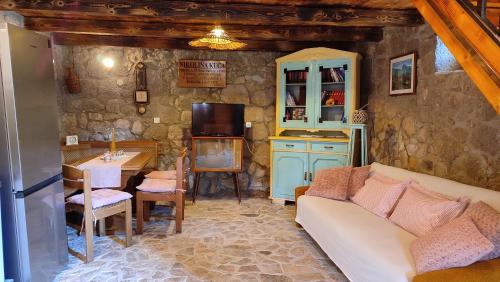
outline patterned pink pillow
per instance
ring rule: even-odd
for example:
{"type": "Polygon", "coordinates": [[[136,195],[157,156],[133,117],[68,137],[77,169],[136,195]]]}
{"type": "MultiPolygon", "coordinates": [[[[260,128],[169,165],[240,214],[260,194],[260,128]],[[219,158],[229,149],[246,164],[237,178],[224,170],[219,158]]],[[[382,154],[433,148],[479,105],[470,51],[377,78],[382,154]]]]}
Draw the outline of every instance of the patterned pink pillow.
{"type": "Polygon", "coordinates": [[[455,201],[445,198],[438,197],[436,193],[428,191],[415,182],[412,182],[396,206],[394,211],[390,217],[390,220],[415,235],[420,237],[432,230],[449,222],[461,214],[468,205],[469,200],[466,198],[462,201],[455,201]]]}
{"type": "Polygon", "coordinates": [[[481,201],[473,204],[463,213],[462,217],[466,217],[471,219],[477,227],[480,232],[490,241],[492,242],[495,247],[493,251],[485,256],[480,260],[485,260],[494,259],[500,257],[500,213],[487,204],[481,201]]]}
{"type": "Polygon", "coordinates": [[[494,247],[492,243],[484,236],[479,231],[471,220],[466,217],[460,217],[434,230],[412,242],[410,250],[416,265],[417,274],[430,271],[470,265],[492,251],[494,247]]]}
{"type": "Polygon", "coordinates": [[[352,201],[371,212],[380,216],[386,218],[389,214],[409,183],[409,181],[403,182],[390,178],[375,172],[372,176],[365,180],[365,184],[352,199],[352,201]]]}
{"type": "Polygon", "coordinates": [[[349,165],[345,167],[333,168],[318,171],[315,177],[313,182],[310,187],[305,194],[311,196],[315,196],[338,200],[346,200],[348,196],[348,185],[349,179],[352,169],[349,165]]]}
{"type": "Polygon", "coordinates": [[[364,166],[362,167],[354,167],[351,173],[351,175],[349,181],[349,198],[351,198],[363,187],[368,176],[370,171],[370,166],[364,166]]]}

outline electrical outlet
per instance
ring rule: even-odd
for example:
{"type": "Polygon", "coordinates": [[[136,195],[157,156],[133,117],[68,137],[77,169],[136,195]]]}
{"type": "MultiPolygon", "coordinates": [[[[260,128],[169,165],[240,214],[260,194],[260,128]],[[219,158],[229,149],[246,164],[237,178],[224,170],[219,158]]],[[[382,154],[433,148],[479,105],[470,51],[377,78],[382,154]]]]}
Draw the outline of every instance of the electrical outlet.
{"type": "Polygon", "coordinates": [[[251,128],[252,127],[252,123],[250,122],[246,122],[245,124],[246,128],[251,128]]]}
{"type": "Polygon", "coordinates": [[[155,117],[154,116],[153,121],[155,124],[159,124],[160,122],[160,117],[155,117]]]}

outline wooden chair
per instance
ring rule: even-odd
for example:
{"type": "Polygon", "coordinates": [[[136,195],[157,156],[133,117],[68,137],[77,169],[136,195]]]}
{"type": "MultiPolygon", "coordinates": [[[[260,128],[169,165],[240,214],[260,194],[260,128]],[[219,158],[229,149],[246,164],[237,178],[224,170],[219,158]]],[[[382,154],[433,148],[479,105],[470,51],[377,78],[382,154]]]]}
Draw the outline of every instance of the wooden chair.
{"type": "Polygon", "coordinates": [[[176,180],[163,180],[167,182],[175,182],[175,186],[172,190],[167,184],[156,191],[142,191],[139,184],[137,188],[138,190],[136,194],[136,234],[142,234],[143,230],[143,222],[149,220],[149,207],[148,203],[151,202],[161,201],[174,202],[176,209],[175,216],[176,230],[177,234],[182,232],[182,221],[184,218],[185,196],[186,187],[185,164],[185,159],[187,154],[187,150],[183,148],[176,162],[176,180]]]}
{"type": "MultiPolygon", "coordinates": [[[[90,170],[81,170],[75,167],[67,165],[63,165],[63,181],[65,188],[83,190],[83,205],[78,203],[66,203],[66,212],[75,211],[83,214],[84,222],[86,248],[85,263],[93,261],[93,235],[94,231],[93,224],[94,220],[99,220],[103,223],[103,219],[109,216],[125,212],[125,228],[126,234],[125,247],[131,246],[132,234],[132,218],[131,203],[130,199],[120,200],[115,201],[111,197],[108,199],[110,203],[99,207],[93,208],[93,200],[98,194],[102,196],[102,192],[110,189],[101,189],[92,191],[90,186],[91,180],[90,170]]],[[[130,195],[124,192],[113,190],[113,194],[122,193],[130,195]]],[[[69,200],[80,195],[76,195],[67,199],[69,200]]],[[[119,194],[122,197],[127,195],[119,194]]]]}

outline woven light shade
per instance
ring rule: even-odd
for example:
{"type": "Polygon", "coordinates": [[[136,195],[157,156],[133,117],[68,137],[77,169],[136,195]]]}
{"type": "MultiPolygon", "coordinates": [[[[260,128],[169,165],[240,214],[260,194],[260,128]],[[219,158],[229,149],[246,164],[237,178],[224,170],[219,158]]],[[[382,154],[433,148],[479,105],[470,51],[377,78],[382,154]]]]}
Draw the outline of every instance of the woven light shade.
{"type": "Polygon", "coordinates": [[[247,45],[246,44],[237,40],[230,38],[228,34],[219,26],[217,26],[203,37],[189,42],[189,46],[200,47],[207,47],[211,49],[222,50],[232,50],[239,49],[247,45]]]}

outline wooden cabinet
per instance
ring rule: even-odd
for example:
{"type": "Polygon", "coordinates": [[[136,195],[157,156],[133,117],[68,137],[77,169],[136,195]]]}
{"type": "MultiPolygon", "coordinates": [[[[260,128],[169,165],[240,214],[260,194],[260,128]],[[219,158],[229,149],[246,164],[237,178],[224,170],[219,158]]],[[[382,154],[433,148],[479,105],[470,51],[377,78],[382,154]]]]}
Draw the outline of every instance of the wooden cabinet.
{"type": "Polygon", "coordinates": [[[337,140],[330,142],[303,139],[299,140],[280,140],[278,136],[271,139],[272,157],[272,177],[271,181],[272,189],[271,196],[273,202],[282,203],[286,200],[294,201],[294,192],[296,187],[311,184],[317,171],[323,169],[327,168],[347,165],[347,157],[348,147],[344,140],[337,140]]]}
{"type": "Polygon", "coordinates": [[[295,187],[307,185],[308,183],[307,179],[308,169],[308,157],[307,153],[287,152],[273,152],[273,165],[276,169],[273,176],[273,182],[275,180],[276,188],[273,192],[273,197],[277,198],[292,199],[294,198],[294,191],[295,187]]]}
{"type": "Polygon", "coordinates": [[[277,59],[276,128],[276,136],[270,137],[271,147],[271,199],[275,202],[283,203],[287,200],[294,201],[294,191],[296,187],[310,184],[319,170],[333,167],[344,166],[348,164],[348,145],[350,141],[350,129],[353,111],[358,107],[358,92],[359,86],[358,67],[361,56],[355,53],[325,48],[312,48],[299,51],[277,59]],[[327,132],[341,132],[344,137],[313,137],[318,131],[327,132]]]}
{"type": "Polygon", "coordinates": [[[350,119],[357,104],[357,98],[358,78],[357,67],[360,57],[357,53],[348,52],[325,48],[311,48],[294,53],[278,59],[277,90],[277,125],[281,130],[288,129],[325,129],[329,130],[336,129],[349,129],[350,119]]]}

